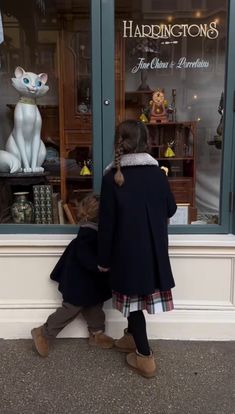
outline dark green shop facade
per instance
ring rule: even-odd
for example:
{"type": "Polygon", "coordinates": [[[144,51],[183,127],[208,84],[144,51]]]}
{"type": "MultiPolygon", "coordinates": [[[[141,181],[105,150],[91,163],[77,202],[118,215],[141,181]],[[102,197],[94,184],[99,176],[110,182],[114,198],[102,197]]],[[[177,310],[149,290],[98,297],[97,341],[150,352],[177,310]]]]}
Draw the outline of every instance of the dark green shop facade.
{"type": "MultiPolygon", "coordinates": [[[[0,6],[0,297],[0,338],[28,338],[32,327],[41,324],[61,300],[54,284],[49,279],[50,272],[68,243],[77,231],[76,208],[83,196],[93,190],[99,192],[103,169],[112,160],[115,125],[126,119],[136,119],[145,123],[149,131],[151,154],[168,173],[169,182],[176,198],[178,209],[169,226],[170,257],[176,285],[173,291],[175,310],[165,315],[151,317],[148,324],[150,338],[235,340],[235,301],[234,150],[235,30],[235,2],[221,0],[55,0],[2,0],[0,6]],[[17,162],[8,169],[7,161],[12,160],[12,142],[16,132],[22,137],[16,121],[16,104],[23,112],[23,129],[32,128],[35,112],[42,120],[41,132],[36,137],[45,150],[44,171],[20,171],[17,162]],[[24,93],[25,89],[41,91],[36,103],[24,93]],[[25,214],[19,214],[19,204],[24,207],[25,214]]],[[[121,315],[106,303],[107,333],[115,337],[121,336],[125,323],[121,315]]],[[[88,336],[82,321],[75,321],[62,335],[71,337],[88,336]]]]}
{"type": "Polygon", "coordinates": [[[25,73],[47,74],[49,91],[36,101],[42,118],[41,138],[46,148],[46,158],[43,164],[44,174],[4,174],[0,167],[1,210],[0,215],[0,233],[71,233],[75,232],[77,202],[90,190],[99,191],[103,168],[112,160],[113,141],[115,125],[125,119],[137,119],[145,122],[150,134],[151,153],[168,172],[169,180],[179,206],[177,215],[172,221],[170,231],[174,233],[233,233],[234,161],[234,87],[235,59],[233,47],[234,28],[231,23],[235,14],[235,6],[232,2],[220,0],[168,1],[137,1],[101,0],[83,1],[41,0],[17,2],[3,0],[1,7],[0,44],[0,150],[6,150],[8,138],[14,123],[14,110],[21,94],[10,84],[16,68],[21,67],[25,73]],[[34,204],[35,196],[42,186],[47,186],[51,195],[51,210],[48,217],[35,216],[20,226],[11,214],[16,192],[27,192],[26,198],[34,204]]]}

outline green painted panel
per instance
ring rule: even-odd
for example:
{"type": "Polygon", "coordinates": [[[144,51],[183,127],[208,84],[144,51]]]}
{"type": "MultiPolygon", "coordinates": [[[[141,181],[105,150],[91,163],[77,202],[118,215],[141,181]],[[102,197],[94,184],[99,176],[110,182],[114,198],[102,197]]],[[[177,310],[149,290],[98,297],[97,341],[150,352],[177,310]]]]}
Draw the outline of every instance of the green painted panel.
{"type": "MultiPolygon", "coordinates": [[[[225,125],[226,127],[225,133],[226,147],[225,145],[223,164],[223,190],[222,197],[228,202],[230,191],[235,193],[235,134],[234,121],[235,99],[235,51],[234,47],[235,31],[235,27],[234,23],[235,19],[235,2],[231,0],[230,2],[229,15],[229,39],[228,46],[227,79],[227,88],[226,111],[225,125]]],[[[224,206],[222,203],[222,213],[226,216],[224,220],[228,220],[229,227],[228,231],[235,234],[235,203],[234,206],[234,211],[228,215],[229,207],[228,205],[224,206]]]]}
{"type": "Polygon", "coordinates": [[[102,121],[101,123],[102,115],[102,76],[101,45],[101,13],[100,0],[92,0],[91,3],[92,41],[92,108],[93,130],[93,160],[94,170],[93,187],[95,192],[99,192],[103,168],[103,155],[102,151],[103,147],[102,140],[102,121]]]}
{"type": "Polygon", "coordinates": [[[234,25],[235,11],[235,2],[231,0],[229,10],[228,33],[227,60],[226,85],[225,94],[225,124],[224,135],[223,158],[222,168],[221,187],[220,207],[221,215],[221,227],[225,232],[229,232],[231,230],[232,222],[232,216],[229,212],[229,194],[232,190],[234,185],[234,179],[232,179],[234,167],[234,112],[233,108],[234,104],[235,76],[235,52],[234,47],[235,29],[234,25]]]}
{"type": "Polygon", "coordinates": [[[115,129],[115,60],[114,47],[115,43],[114,36],[114,0],[101,0],[102,8],[102,15],[101,19],[102,25],[102,103],[103,141],[103,162],[105,167],[111,160],[113,155],[114,127],[115,129]],[[105,105],[105,101],[107,101],[108,105],[105,105]]]}
{"type": "MultiPolygon", "coordinates": [[[[113,146],[115,123],[115,55],[114,20],[114,0],[91,0],[91,7],[92,53],[92,92],[93,134],[94,187],[94,191],[99,191],[104,166],[111,161],[113,153],[113,146]],[[108,105],[104,105],[107,100],[108,105]]],[[[170,226],[170,233],[176,234],[179,233],[185,234],[196,233],[206,234],[235,232],[235,213],[229,213],[229,191],[235,191],[235,148],[234,141],[235,137],[234,128],[234,113],[233,109],[234,103],[235,77],[235,50],[233,45],[235,37],[235,1],[230,1],[228,36],[227,65],[225,99],[225,106],[226,110],[225,123],[223,153],[223,165],[221,181],[221,195],[220,199],[221,225],[214,225],[200,226],[196,225],[184,226],[170,226]]],[[[57,234],[76,233],[77,226],[66,225],[62,226],[38,225],[12,225],[0,225],[0,233],[57,234]]]]}

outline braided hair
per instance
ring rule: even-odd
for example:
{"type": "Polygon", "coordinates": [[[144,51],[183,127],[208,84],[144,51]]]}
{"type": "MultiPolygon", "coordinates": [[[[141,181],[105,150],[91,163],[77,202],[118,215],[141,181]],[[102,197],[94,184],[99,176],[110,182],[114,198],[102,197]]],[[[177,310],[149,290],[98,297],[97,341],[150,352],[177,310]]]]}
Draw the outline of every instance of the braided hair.
{"type": "Polygon", "coordinates": [[[116,172],[114,178],[115,181],[118,186],[122,186],[124,183],[124,177],[121,171],[121,158],[123,154],[123,145],[121,140],[120,139],[116,146],[115,151],[115,160],[114,165],[115,163],[116,172]]]}
{"type": "Polygon", "coordinates": [[[124,176],[121,170],[121,161],[122,155],[136,153],[149,152],[149,135],[148,130],[142,122],[134,120],[126,120],[119,124],[116,129],[115,136],[115,158],[114,165],[115,163],[116,172],[114,176],[115,181],[118,186],[122,186],[125,181],[124,176]]]}

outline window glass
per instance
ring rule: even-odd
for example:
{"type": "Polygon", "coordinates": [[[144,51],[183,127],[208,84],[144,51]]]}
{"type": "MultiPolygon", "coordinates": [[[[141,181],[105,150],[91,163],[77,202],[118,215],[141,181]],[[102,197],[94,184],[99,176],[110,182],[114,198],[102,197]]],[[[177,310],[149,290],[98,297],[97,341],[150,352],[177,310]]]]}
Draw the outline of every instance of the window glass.
{"type": "Polygon", "coordinates": [[[72,224],[77,222],[77,204],[84,195],[92,190],[92,122],[91,99],[91,44],[90,21],[90,1],[36,0],[30,2],[22,0],[21,2],[1,1],[0,40],[0,211],[0,223],[33,224],[72,224]]]}
{"type": "Polygon", "coordinates": [[[145,123],[149,131],[152,154],[168,174],[170,185],[174,193],[179,209],[170,224],[219,224],[220,218],[221,164],[223,144],[223,123],[224,89],[226,64],[227,20],[227,2],[223,0],[165,1],[164,2],[147,0],[137,2],[133,0],[116,0],[115,16],[116,22],[116,122],[131,118],[138,119],[145,123]]]}

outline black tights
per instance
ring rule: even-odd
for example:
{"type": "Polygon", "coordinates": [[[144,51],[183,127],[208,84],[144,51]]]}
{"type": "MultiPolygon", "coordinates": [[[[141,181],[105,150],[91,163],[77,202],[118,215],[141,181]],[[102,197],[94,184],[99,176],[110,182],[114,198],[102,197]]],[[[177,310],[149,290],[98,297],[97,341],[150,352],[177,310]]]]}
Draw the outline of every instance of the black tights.
{"type": "Polygon", "coordinates": [[[128,318],[128,332],[132,334],[134,338],[138,352],[143,355],[150,355],[150,349],[147,336],[146,327],[146,323],[144,315],[142,311],[133,311],[135,312],[131,312],[128,318]]]}

